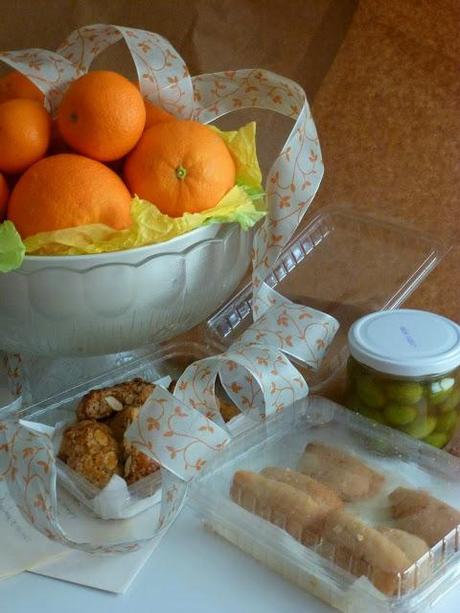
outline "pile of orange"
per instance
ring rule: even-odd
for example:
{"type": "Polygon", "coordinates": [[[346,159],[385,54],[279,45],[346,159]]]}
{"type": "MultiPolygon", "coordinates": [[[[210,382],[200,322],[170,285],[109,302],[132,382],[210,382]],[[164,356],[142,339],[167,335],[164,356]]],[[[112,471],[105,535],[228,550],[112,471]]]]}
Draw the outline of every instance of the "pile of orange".
{"type": "Polygon", "coordinates": [[[120,74],[108,71],[93,71],[72,82],[64,94],[54,119],[45,108],[45,97],[33,83],[20,73],[12,72],[0,79],[0,223],[5,217],[13,222],[23,239],[38,233],[98,223],[102,223],[117,229],[127,228],[131,223],[130,210],[132,197],[136,195],[155,204],[162,212],[174,217],[214,207],[235,182],[235,163],[223,140],[208,127],[194,121],[179,120],[161,108],[143,99],[138,87],[120,74]]]}

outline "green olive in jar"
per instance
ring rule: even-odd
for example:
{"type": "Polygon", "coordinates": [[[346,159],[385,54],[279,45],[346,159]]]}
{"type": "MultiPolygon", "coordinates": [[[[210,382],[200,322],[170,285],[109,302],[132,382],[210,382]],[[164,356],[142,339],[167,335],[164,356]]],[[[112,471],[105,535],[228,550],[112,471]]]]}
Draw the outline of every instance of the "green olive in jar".
{"type": "Polygon", "coordinates": [[[428,436],[436,429],[437,421],[435,417],[430,415],[426,416],[419,415],[413,422],[406,426],[402,426],[400,429],[407,434],[415,438],[420,439],[424,439],[428,436]]]}
{"type": "Polygon", "coordinates": [[[447,399],[441,404],[439,408],[441,412],[449,412],[459,408],[460,402],[460,388],[455,388],[451,393],[447,399]]]}
{"type": "Polygon", "coordinates": [[[389,381],[385,386],[385,392],[389,399],[405,405],[411,405],[419,402],[423,395],[423,388],[421,384],[416,382],[394,381],[389,381]]]}
{"type": "Polygon", "coordinates": [[[438,448],[441,448],[445,446],[449,440],[448,434],[440,432],[434,432],[421,440],[426,443],[438,448]]]}
{"type": "Polygon", "coordinates": [[[385,424],[385,421],[381,411],[367,407],[363,407],[357,412],[363,416],[373,421],[383,424],[385,424]]]}
{"type": "Polygon", "coordinates": [[[457,414],[455,411],[451,411],[439,415],[437,419],[436,432],[442,432],[447,433],[455,427],[457,420],[457,414]]]}
{"type": "Polygon", "coordinates": [[[455,384],[455,379],[451,377],[445,377],[443,379],[429,383],[427,387],[427,399],[431,405],[436,406],[443,403],[450,395],[453,392],[455,384]]]}
{"type": "Polygon", "coordinates": [[[417,408],[409,405],[401,405],[395,402],[392,402],[387,405],[383,411],[383,413],[386,423],[392,426],[398,427],[407,425],[414,421],[417,416],[417,408]]]}
{"type": "Polygon", "coordinates": [[[380,411],[376,409],[373,409],[365,405],[356,394],[347,397],[345,402],[345,406],[349,409],[354,411],[371,420],[376,421],[380,423],[384,423],[382,415],[380,411]]]}

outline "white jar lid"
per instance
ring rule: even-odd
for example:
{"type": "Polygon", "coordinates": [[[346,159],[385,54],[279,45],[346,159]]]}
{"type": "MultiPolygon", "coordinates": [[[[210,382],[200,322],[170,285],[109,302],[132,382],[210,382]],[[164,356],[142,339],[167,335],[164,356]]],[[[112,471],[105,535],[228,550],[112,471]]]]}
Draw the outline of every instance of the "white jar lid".
{"type": "Polygon", "coordinates": [[[383,311],[370,314],[359,319],[351,327],[348,335],[349,349],[352,356],[361,363],[385,374],[413,377],[419,377],[446,373],[460,366],[460,326],[447,318],[429,312],[407,309],[383,311]]]}

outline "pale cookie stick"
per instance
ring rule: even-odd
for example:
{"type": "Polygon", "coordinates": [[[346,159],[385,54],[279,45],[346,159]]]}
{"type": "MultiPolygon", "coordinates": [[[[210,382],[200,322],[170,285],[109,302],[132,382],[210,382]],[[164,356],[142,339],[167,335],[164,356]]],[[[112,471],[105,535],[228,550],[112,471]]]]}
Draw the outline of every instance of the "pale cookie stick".
{"type": "Polygon", "coordinates": [[[384,482],[384,477],[370,468],[357,458],[341,450],[333,448],[321,443],[308,443],[299,463],[299,471],[325,484],[335,491],[337,495],[346,501],[352,501],[369,498],[378,493],[384,482]]]}
{"type": "Polygon", "coordinates": [[[413,563],[422,558],[429,550],[427,543],[416,535],[407,532],[399,529],[386,527],[379,527],[378,531],[401,549],[406,555],[409,561],[413,563]]]}
{"type": "Polygon", "coordinates": [[[427,543],[419,537],[399,529],[386,527],[381,527],[377,530],[402,550],[411,564],[411,568],[410,572],[404,574],[403,585],[403,591],[407,591],[414,588],[426,579],[427,579],[431,572],[431,562],[430,557],[426,555],[429,550],[427,543]],[[417,568],[412,566],[417,563],[417,568]]]}
{"type": "Polygon", "coordinates": [[[316,502],[329,506],[331,510],[337,509],[343,507],[343,501],[337,496],[335,492],[325,485],[314,479],[302,473],[287,468],[271,467],[266,467],[259,473],[265,477],[287,484],[311,496],[316,502]]]}
{"type": "Polygon", "coordinates": [[[389,496],[393,518],[396,520],[397,527],[420,537],[431,547],[440,541],[460,524],[460,512],[422,490],[415,490],[401,487],[394,490],[389,496]]]}
{"type": "Polygon", "coordinates": [[[337,565],[357,576],[367,576],[377,588],[386,594],[391,595],[397,591],[401,581],[404,570],[410,567],[411,563],[405,553],[389,539],[381,533],[345,511],[340,510],[331,512],[327,517],[322,535],[324,540],[320,551],[323,556],[333,560],[337,565]]]}
{"type": "Polygon", "coordinates": [[[286,484],[269,479],[257,473],[246,471],[237,471],[234,476],[230,492],[231,498],[242,507],[285,530],[297,540],[306,545],[315,543],[324,523],[329,507],[314,501],[312,497],[286,484]]]}

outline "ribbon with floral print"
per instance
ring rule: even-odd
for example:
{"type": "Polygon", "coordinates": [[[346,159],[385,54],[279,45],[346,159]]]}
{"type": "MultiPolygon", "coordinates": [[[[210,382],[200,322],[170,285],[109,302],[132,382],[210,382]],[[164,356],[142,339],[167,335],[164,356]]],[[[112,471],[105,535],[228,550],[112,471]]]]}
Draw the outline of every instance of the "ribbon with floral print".
{"type": "Polygon", "coordinates": [[[186,483],[166,471],[162,471],[162,490],[161,509],[158,524],[154,528],[152,534],[145,538],[111,544],[99,544],[91,542],[78,542],[67,536],[59,521],[56,481],[57,477],[56,458],[52,440],[48,435],[12,421],[0,422],[0,478],[6,479],[9,491],[19,509],[26,520],[45,536],[68,547],[91,553],[127,553],[137,549],[144,543],[153,539],[160,540],[180,511],[186,495],[186,483]]]}
{"type": "Polygon", "coordinates": [[[160,463],[162,468],[161,479],[161,506],[157,524],[151,534],[141,539],[109,544],[98,544],[87,542],[77,542],[68,536],[60,524],[58,506],[56,453],[52,436],[42,431],[40,427],[30,422],[7,420],[0,422],[0,478],[6,479],[10,493],[24,517],[44,535],[64,545],[91,553],[116,553],[129,552],[153,538],[160,539],[179,512],[185,499],[188,482],[201,471],[204,465],[227,444],[230,439],[228,432],[201,413],[183,403],[158,384],[141,412],[140,418],[129,427],[126,439],[135,444],[137,448],[160,463]]]}
{"type": "Polygon", "coordinates": [[[10,420],[0,423],[0,478],[6,478],[11,494],[24,517],[44,535],[67,546],[92,553],[118,553],[131,551],[152,538],[160,539],[179,512],[185,499],[188,482],[198,475],[205,465],[228,444],[231,437],[219,413],[214,393],[215,380],[218,374],[233,396],[238,407],[245,413],[256,412],[259,419],[278,412],[308,394],[308,388],[303,378],[285,356],[277,348],[254,344],[235,344],[226,353],[198,361],[188,367],[178,382],[174,394],[157,385],[140,412],[139,417],[128,428],[124,438],[135,445],[137,449],[161,464],[162,470],[162,493],[159,520],[151,535],[143,539],[106,545],[75,541],[67,536],[59,521],[56,458],[52,438],[31,424],[10,420]],[[230,384],[223,374],[223,369],[237,380],[230,384]],[[238,369],[246,375],[241,378],[237,376],[238,369]]]}
{"type": "Polygon", "coordinates": [[[308,395],[308,387],[303,377],[285,356],[275,347],[259,344],[241,343],[237,342],[222,354],[198,361],[188,367],[179,379],[174,390],[175,397],[179,398],[187,405],[192,407],[224,426],[215,394],[215,383],[218,376],[227,393],[232,399],[241,412],[257,420],[269,417],[308,395]]]}
{"type": "Polygon", "coordinates": [[[185,402],[162,387],[157,386],[142,408],[137,419],[129,426],[125,434],[125,439],[136,446],[138,450],[147,455],[184,481],[190,481],[201,471],[205,464],[229,442],[230,438],[228,432],[213,420],[213,416],[200,412],[192,405],[185,402]]]}
{"type": "MultiPolygon", "coordinates": [[[[289,137],[269,173],[266,186],[268,215],[255,234],[253,250],[253,323],[236,343],[222,354],[201,360],[188,367],[178,381],[173,394],[157,386],[144,405],[139,418],[128,428],[125,437],[141,451],[162,465],[161,515],[152,538],[160,538],[179,512],[185,498],[187,485],[230,440],[230,434],[220,414],[214,385],[218,377],[239,409],[250,417],[263,420],[308,395],[308,385],[286,355],[316,369],[338,328],[337,321],[328,315],[291,302],[269,287],[265,280],[308,208],[321,182],[323,167],[317,134],[304,91],[296,82],[262,69],[230,71],[191,77],[183,60],[166,40],[157,34],[136,29],[110,25],[90,25],[73,32],[55,52],[37,49],[0,53],[0,59],[31,79],[45,95],[47,106],[54,114],[68,84],[88,71],[94,58],[112,44],[124,39],[133,58],[143,96],[177,116],[207,123],[236,109],[259,108],[271,110],[292,118],[295,122],[289,137]]],[[[18,421],[0,423],[2,439],[0,462],[11,493],[25,517],[44,534],[69,546],[91,552],[130,551],[142,542],[117,543],[107,546],[76,542],[69,538],[59,524],[56,487],[56,461],[51,438],[18,421]]]]}
{"type": "Polygon", "coordinates": [[[279,294],[266,286],[263,297],[260,290],[283,248],[296,229],[319,188],[324,170],[316,128],[303,89],[295,82],[266,70],[257,68],[195,76],[193,82],[197,104],[193,117],[205,124],[238,108],[259,108],[274,111],[294,119],[295,123],[286,142],[268,174],[266,185],[268,212],[265,222],[256,233],[253,248],[253,312],[255,320],[271,305],[269,297],[276,299],[279,294]]]}

